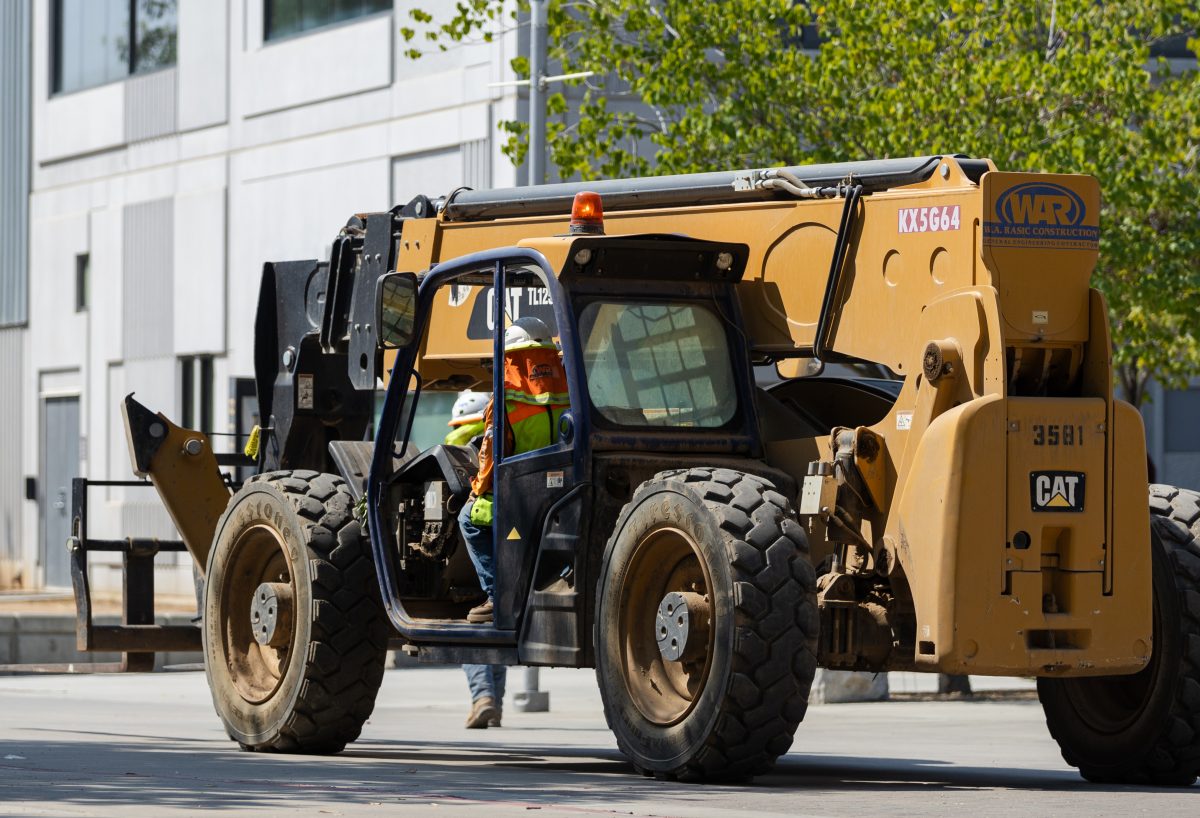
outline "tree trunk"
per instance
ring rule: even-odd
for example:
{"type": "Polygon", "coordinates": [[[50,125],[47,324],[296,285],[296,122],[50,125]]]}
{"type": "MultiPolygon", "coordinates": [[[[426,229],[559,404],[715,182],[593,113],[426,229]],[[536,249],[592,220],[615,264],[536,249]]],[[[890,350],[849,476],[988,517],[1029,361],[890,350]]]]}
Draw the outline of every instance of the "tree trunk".
{"type": "Polygon", "coordinates": [[[1139,410],[1146,397],[1146,386],[1148,379],[1148,373],[1132,364],[1124,364],[1115,368],[1116,379],[1125,399],[1139,410]]]}

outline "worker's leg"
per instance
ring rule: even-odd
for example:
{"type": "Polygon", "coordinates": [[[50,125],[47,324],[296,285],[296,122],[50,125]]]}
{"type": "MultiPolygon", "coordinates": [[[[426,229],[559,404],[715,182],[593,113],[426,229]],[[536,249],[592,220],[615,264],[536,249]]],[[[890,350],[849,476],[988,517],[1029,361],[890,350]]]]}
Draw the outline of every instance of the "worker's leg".
{"type": "Polygon", "coordinates": [[[475,568],[482,588],[489,600],[494,598],[494,557],[493,530],[491,526],[477,526],[470,521],[470,514],[473,503],[467,503],[458,516],[459,525],[468,553],[475,568]]]}
{"type": "Polygon", "coordinates": [[[493,670],[494,666],[485,664],[464,664],[463,669],[466,675],[471,696],[473,702],[483,698],[499,699],[502,695],[502,691],[497,695],[495,676],[493,670]]]}
{"type": "Polygon", "coordinates": [[[490,665],[492,679],[493,689],[496,701],[498,706],[502,706],[501,704],[505,694],[506,685],[507,667],[503,665],[490,665]]]}
{"type": "Polygon", "coordinates": [[[488,727],[500,727],[503,713],[503,702],[506,684],[507,667],[503,665],[490,665],[492,676],[493,688],[495,695],[496,716],[488,721],[488,727]]]}
{"type": "Polygon", "coordinates": [[[500,716],[499,703],[503,694],[503,689],[497,690],[493,666],[480,664],[467,664],[462,666],[466,675],[471,696],[472,706],[465,725],[469,729],[487,728],[490,722],[495,721],[498,725],[500,716]]]}

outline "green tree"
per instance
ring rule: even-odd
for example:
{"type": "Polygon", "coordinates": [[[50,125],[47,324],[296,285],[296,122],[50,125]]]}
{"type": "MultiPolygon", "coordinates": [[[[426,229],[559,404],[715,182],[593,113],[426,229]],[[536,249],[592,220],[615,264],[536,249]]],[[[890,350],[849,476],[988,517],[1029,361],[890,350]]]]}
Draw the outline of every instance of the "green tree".
{"type": "MultiPolygon", "coordinates": [[[[1118,378],[1128,399],[1141,404],[1149,377],[1177,387],[1200,369],[1200,220],[1195,216],[1200,199],[1200,79],[1197,71],[1170,71],[1165,61],[1151,58],[1151,48],[1173,34],[1197,32],[1200,12],[1190,0],[1127,0],[1117,3],[1071,0],[1017,3],[1000,0],[829,0],[798,3],[791,0],[656,0],[554,0],[550,6],[550,56],[564,71],[596,71],[570,105],[562,93],[548,97],[550,158],[562,177],[596,178],[954,152],[991,157],[1001,169],[1086,173],[1098,176],[1103,192],[1101,259],[1094,280],[1109,300],[1118,378]],[[808,24],[823,36],[816,53],[798,47],[808,24]]],[[[487,35],[492,25],[505,22],[500,0],[469,0],[445,23],[417,13],[429,44],[487,35]]],[[[506,122],[507,154],[519,164],[525,151],[525,123],[506,122]]],[[[514,71],[527,76],[527,62],[514,61],[514,71]]],[[[413,29],[403,30],[410,43],[421,40],[413,29]]]]}
{"type": "Polygon", "coordinates": [[[828,37],[803,79],[822,101],[807,135],[818,159],[843,159],[852,155],[895,156],[954,150],[993,158],[1000,168],[1094,174],[1100,181],[1103,194],[1101,253],[1094,280],[1109,301],[1118,379],[1127,398],[1141,404],[1148,377],[1178,387],[1200,369],[1200,224],[1195,215],[1200,196],[1196,170],[1200,149],[1200,88],[1195,70],[1172,74],[1164,60],[1151,60],[1151,46],[1178,32],[1196,33],[1199,16],[1195,4],[1181,0],[1130,0],[1122,3],[1068,2],[1013,3],[952,0],[942,5],[906,0],[877,3],[829,0],[817,16],[828,37]]]}

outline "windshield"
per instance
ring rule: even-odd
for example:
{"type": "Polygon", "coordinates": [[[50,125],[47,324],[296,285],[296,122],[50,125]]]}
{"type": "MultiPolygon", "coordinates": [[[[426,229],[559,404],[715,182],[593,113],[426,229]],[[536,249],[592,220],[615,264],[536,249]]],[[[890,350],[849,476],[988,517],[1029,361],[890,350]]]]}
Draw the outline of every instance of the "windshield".
{"type": "Polygon", "coordinates": [[[621,426],[720,427],[732,421],[737,409],[736,389],[725,329],[719,318],[705,307],[690,303],[593,302],[585,307],[579,318],[585,372],[591,402],[602,419],[621,426]]]}

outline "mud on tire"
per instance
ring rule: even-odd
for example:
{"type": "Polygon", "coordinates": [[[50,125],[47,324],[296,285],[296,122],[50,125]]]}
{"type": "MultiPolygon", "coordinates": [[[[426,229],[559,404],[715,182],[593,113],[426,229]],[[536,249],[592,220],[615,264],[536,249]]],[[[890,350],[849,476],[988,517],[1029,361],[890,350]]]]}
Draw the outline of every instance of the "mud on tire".
{"type": "Polygon", "coordinates": [[[370,549],[352,512],[352,496],[340,477],[309,471],[282,471],[252,477],[234,497],[219,523],[208,565],[203,626],[206,671],[215,706],[231,738],[248,750],[333,754],[357,738],[373,707],[382,678],[390,629],[382,605],[370,549]],[[291,621],[276,647],[256,643],[251,625],[251,601],[258,586],[269,581],[291,595],[291,621]]]}
{"type": "Polygon", "coordinates": [[[804,716],[816,664],[817,617],[814,570],[808,559],[808,543],[790,502],[765,479],[729,469],[693,469],[661,472],[641,485],[620,516],[607,547],[598,587],[596,629],[597,675],[607,720],[621,749],[644,774],[691,780],[740,780],[767,771],[790,746],[794,732],[804,716]],[[660,660],[655,642],[660,594],[681,590],[675,586],[704,587],[711,615],[706,658],[692,661],[690,676],[660,660]]]}
{"type": "Polygon", "coordinates": [[[1156,484],[1150,488],[1154,606],[1154,646],[1150,664],[1137,675],[1088,679],[1039,679],[1038,689],[1051,734],[1059,743],[1065,760],[1090,781],[1189,786],[1200,772],[1200,493],[1156,484]]]}

